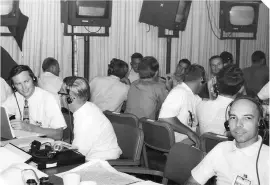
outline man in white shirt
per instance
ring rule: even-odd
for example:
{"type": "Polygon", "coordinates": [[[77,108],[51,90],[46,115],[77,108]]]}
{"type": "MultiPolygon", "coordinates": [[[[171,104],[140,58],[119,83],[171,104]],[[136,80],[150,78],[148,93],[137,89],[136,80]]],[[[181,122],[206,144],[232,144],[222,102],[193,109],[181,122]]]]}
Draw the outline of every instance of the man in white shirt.
{"type": "Polygon", "coordinates": [[[38,86],[43,89],[53,94],[59,105],[60,107],[60,101],[59,97],[57,93],[58,93],[62,85],[63,81],[59,76],[60,70],[59,64],[57,60],[51,57],[47,57],[43,62],[42,66],[43,72],[40,76],[38,80],[38,86]]]}
{"type": "Polygon", "coordinates": [[[1,86],[1,104],[6,100],[8,96],[12,94],[12,90],[11,88],[3,78],[1,76],[0,80],[1,86]]]}
{"type": "Polygon", "coordinates": [[[15,92],[14,95],[8,97],[8,99],[3,103],[3,107],[5,107],[9,115],[15,115],[15,120],[11,120],[11,125],[13,129],[19,129],[43,134],[47,136],[56,140],[62,139],[63,131],[66,125],[64,118],[58,105],[52,94],[40,88],[35,86],[37,84],[37,80],[29,66],[23,65],[18,65],[11,69],[10,78],[12,82],[12,87],[15,92]],[[24,121],[27,111],[27,119],[24,121]],[[28,106],[28,110],[25,109],[26,105],[28,106]]]}
{"type": "Polygon", "coordinates": [[[67,77],[63,80],[63,84],[59,93],[62,97],[61,99],[62,103],[73,113],[74,119],[74,127],[73,131],[74,135],[74,139],[72,143],[76,148],[77,146],[79,152],[86,156],[86,160],[97,159],[107,160],[119,158],[122,152],[118,145],[116,136],[113,128],[110,122],[102,112],[96,105],[92,103],[87,101],[90,96],[90,89],[88,81],[81,77],[70,76],[72,77],[67,77]]]}
{"type": "Polygon", "coordinates": [[[256,185],[260,184],[263,185],[269,184],[269,168],[270,164],[269,157],[269,146],[262,144],[262,138],[258,134],[258,130],[262,117],[262,108],[255,100],[249,97],[242,97],[235,99],[229,107],[229,111],[228,122],[230,131],[235,140],[231,141],[221,142],[209,152],[206,156],[191,172],[191,176],[185,185],[201,185],[206,183],[211,177],[216,176],[217,181],[217,185],[256,185]]]}
{"type": "Polygon", "coordinates": [[[92,102],[96,105],[103,111],[108,110],[118,112],[120,112],[122,106],[124,102],[127,98],[128,91],[130,86],[130,82],[129,81],[125,76],[127,74],[128,70],[128,64],[125,62],[121,60],[117,59],[113,59],[110,63],[108,67],[108,76],[104,77],[96,77],[90,82],[91,102],[92,102]]]}
{"type": "Polygon", "coordinates": [[[131,57],[131,69],[127,75],[127,76],[130,81],[131,84],[134,81],[138,80],[140,78],[139,75],[138,70],[138,66],[141,61],[143,57],[142,54],[138,53],[134,53],[131,57]]]}
{"type": "Polygon", "coordinates": [[[215,99],[217,97],[217,93],[215,92],[214,87],[216,83],[216,76],[220,70],[224,67],[223,61],[221,57],[217,55],[213,56],[209,59],[210,70],[211,72],[211,77],[209,81],[208,80],[207,84],[209,95],[209,99],[215,99]]]}
{"type": "Polygon", "coordinates": [[[195,133],[197,125],[196,114],[196,107],[202,99],[196,94],[198,94],[202,86],[205,82],[205,72],[203,67],[199,65],[193,64],[187,70],[186,74],[184,75],[183,82],[172,89],[162,105],[159,116],[159,119],[170,123],[175,132],[175,138],[176,142],[182,142],[191,145],[195,144],[199,148],[200,141],[198,135],[195,133]]]}
{"type": "Polygon", "coordinates": [[[269,99],[269,83],[268,81],[258,93],[257,96],[258,96],[260,100],[265,100],[269,99]]]}
{"type": "Polygon", "coordinates": [[[218,97],[214,100],[204,100],[197,106],[196,111],[197,118],[199,123],[200,132],[201,136],[203,133],[210,132],[217,134],[224,135],[226,131],[224,127],[225,117],[226,108],[233,100],[238,94],[241,94],[244,89],[244,82],[243,73],[240,68],[235,65],[226,65],[217,75],[216,91],[218,92],[218,97]]]}

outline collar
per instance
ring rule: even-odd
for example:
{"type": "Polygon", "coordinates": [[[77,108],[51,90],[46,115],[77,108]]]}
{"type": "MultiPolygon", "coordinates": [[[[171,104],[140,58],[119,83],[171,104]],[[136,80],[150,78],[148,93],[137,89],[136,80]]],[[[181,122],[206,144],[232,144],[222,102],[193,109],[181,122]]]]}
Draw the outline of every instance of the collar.
{"type": "Polygon", "coordinates": [[[43,72],[44,76],[57,76],[53,74],[54,73],[48,72],[44,72],[44,74],[43,72]]]}
{"type": "Polygon", "coordinates": [[[219,96],[215,99],[218,100],[229,102],[233,101],[233,98],[227,97],[228,96],[218,95],[219,96]]]}
{"type": "Polygon", "coordinates": [[[252,156],[257,155],[258,151],[259,148],[262,141],[262,140],[261,136],[258,136],[258,141],[247,147],[243,148],[240,148],[242,149],[236,147],[235,139],[234,141],[233,139],[232,146],[232,151],[238,151],[243,153],[247,156],[252,156]]]}
{"type": "Polygon", "coordinates": [[[177,85],[177,86],[181,87],[188,91],[189,91],[193,94],[194,94],[190,87],[185,83],[183,82],[177,85]]]}
{"type": "Polygon", "coordinates": [[[73,113],[73,117],[77,117],[78,116],[79,117],[82,112],[83,115],[83,110],[86,105],[87,102],[86,102],[73,113]]]}
{"type": "Polygon", "coordinates": [[[120,80],[120,78],[114,75],[110,75],[109,77],[117,80],[120,80]]]}

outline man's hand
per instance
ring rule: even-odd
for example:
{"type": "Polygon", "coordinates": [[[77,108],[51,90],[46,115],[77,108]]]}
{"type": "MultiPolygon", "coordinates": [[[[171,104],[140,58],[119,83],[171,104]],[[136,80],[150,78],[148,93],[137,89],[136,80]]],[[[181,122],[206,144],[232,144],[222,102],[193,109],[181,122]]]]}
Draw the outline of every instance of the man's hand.
{"type": "Polygon", "coordinates": [[[11,123],[11,127],[16,130],[20,130],[31,131],[31,129],[30,124],[25,121],[17,120],[12,120],[11,123]]]}
{"type": "Polygon", "coordinates": [[[123,77],[125,78],[120,79],[121,82],[126,84],[129,85],[131,84],[129,79],[127,77],[123,77]]]}
{"type": "Polygon", "coordinates": [[[191,140],[195,143],[195,147],[198,148],[200,148],[200,139],[198,135],[194,132],[188,132],[187,134],[190,140],[191,140]]]}

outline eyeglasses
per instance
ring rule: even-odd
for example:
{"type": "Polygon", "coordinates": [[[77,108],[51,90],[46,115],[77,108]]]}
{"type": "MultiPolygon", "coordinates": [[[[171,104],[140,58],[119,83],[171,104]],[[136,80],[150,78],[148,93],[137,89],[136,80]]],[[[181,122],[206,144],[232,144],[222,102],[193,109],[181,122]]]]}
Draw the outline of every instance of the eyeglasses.
{"type": "Polygon", "coordinates": [[[58,92],[58,95],[63,96],[70,95],[68,93],[58,92]]]}

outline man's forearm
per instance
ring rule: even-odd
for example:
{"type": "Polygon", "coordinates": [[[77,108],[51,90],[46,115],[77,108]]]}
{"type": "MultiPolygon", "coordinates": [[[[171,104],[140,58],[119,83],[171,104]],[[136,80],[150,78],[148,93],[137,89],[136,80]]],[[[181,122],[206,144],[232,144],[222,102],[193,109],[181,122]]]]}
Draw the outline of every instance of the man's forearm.
{"type": "Polygon", "coordinates": [[[182,123],[175,117],[171,118],[159,118],[159,120],[168,122],[169,123],[170,123],[174,131],[178,132],[182,134],[188,135],[191,131],[192,134],[194,132],[188,127],[182,123]]]}
{"type": "Polygon", "coordinates": [[[61,128],[57,129],[47,128],[43,128],[38,126],[32,125],[30,123],[29,127],[30,125],[30,131],[33,132],[40,133],[46,135],[46,136],[55,140],[61,140],[63,136],[63,129],[61,128]]]}

